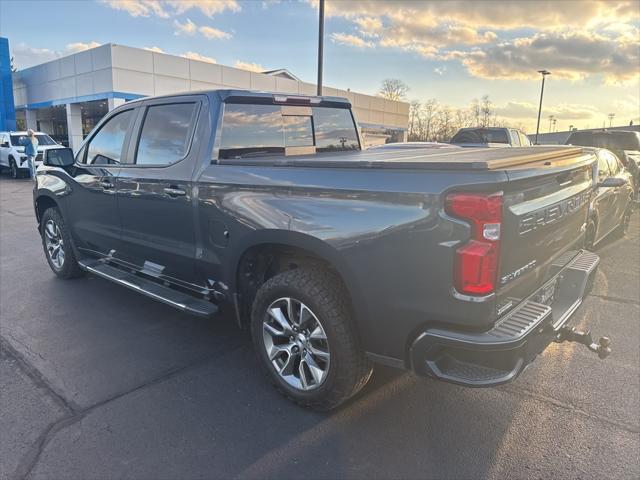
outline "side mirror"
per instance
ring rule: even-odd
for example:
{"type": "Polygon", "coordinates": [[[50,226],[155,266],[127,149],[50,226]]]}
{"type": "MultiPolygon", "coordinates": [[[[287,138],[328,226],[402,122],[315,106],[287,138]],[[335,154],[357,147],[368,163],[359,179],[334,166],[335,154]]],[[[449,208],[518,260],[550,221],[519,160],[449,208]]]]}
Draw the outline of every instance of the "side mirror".
{"type": "Polygon", "coordinates": [[[620,178],[613,177],[609,177],[597,184],[597,187],[602,188],[607,188],[620,187],[624,186],[627,182],[627,180],[620,178]]]}
{"type": "Polygon", "coordinates": [[[9,143],[7,142],[3,142],[5,143],[0,144],[0,147],[7,148],[9,148],[9,143]]]}
{"type": "Polygon", "coordinates": [[[51,166],[60,167],[64,168],[73,165],[75,161],[74,156],[72,149],[68,148],[58,148],[54,149],[51,149],[44,151],[43,158],[43,164],[47,166],[51,166]]]}

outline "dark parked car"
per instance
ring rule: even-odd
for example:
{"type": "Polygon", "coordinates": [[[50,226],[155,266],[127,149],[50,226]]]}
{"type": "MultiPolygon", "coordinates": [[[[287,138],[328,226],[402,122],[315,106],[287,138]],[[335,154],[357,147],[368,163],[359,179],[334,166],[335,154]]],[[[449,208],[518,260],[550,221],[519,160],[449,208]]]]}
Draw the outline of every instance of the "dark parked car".
{"type": "Polygon", "coordinates": [[[461,128],[452,138],[450,143],[456,145],[463,147],[510,147],[531,146],[531,142],[525,134],[517,129],[501,127],[474,127],[470,128],[461,128]]]}
{"type": "Polygon", "coordinates": [[[373,362],[414,370],[417,374],[470,386],[492,386],[513,380],[551,341],[580,341],[603,357],[609,352],[607,339],[595,344],[589,335],[568,329],[568,321],[588,291],[600,258],[581,249],[592,190],[594,151],[571,147],[489,149],[364,151],[348,100],[334,97],[311,97],[228,90],[132,100],[109,113],[86,138],[75,158],[69,148],[47,152],[34,189],[35,210],[47,261],[57,277],[70,278],[89,272],[192,314],[210,318],[226,307],[251,332],[260,364],[280,392],[301,405],[321,409],[333,408],[360,390],[370,377],[373,362]]]}
{"type": "Polygon", "coordinates": [[[577,131],[572,133],[565,143],[568,145],[589,146],[607,149],[614,153],[633,176],[633,185],[636,196],[640,190],[640,132],[632,131],[608,130],[600,130],[592,131],[588,130],[586,131],[577,131]]]}
{"type": "Polygon", "coordinates": [[[624,233],[628,227],[633,209],[633,197],[632,176],[624,167],[616,155],[604,148],[597,151],[598,160],[594,165],[594,174],[595,190],[586,231],[585,242],[587,248],[592,248],[611,233],[616,232],[624,233]]]}

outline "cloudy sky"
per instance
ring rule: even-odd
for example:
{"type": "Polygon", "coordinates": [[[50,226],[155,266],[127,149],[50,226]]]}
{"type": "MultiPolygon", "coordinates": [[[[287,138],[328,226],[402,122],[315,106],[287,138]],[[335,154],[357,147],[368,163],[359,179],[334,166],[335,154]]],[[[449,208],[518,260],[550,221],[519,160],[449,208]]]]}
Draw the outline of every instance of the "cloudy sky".
{"type": "MultiPolygon", "coordinates": [[[[375,95],[384,78],[401,78],[410,88],[408,99],[425,100],[432,97],[455,108],[467,106],[472,100],[488,93],[500,118],[534,128],[540,82],[537,70],[544,68],[553,72],[547,83],[543,119],[555,114],[558,130],[570,127],[602,127],[608,113],[616,113],[614,124],[640,123],[640,0],[421,1],[385,0],[351,2],[326,0],[325,84],[375,95]]],[[[106,0],[98,2],[1,0],[0,5],[0,35],[8,37],[17,68],[22,68],[96,45],[109,42],[152,49],[250,69],[287,68],[305,81],[314,82],[316,75],[317,29],[317,0],[282,1],[190,0],[106,0]]],[[[542,123],[545,132],[549,122],[542,123]]]]}

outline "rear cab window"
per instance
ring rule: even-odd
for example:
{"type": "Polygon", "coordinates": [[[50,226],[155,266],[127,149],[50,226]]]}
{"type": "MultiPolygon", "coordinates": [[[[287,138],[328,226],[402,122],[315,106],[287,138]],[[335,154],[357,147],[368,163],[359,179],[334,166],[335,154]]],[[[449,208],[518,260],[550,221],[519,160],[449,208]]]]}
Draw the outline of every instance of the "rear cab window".
{"type": "Polygon", "coordinates": [[[314,106],[253,104],[239,103],[225,103],[220,131],[220,138],[218,155],[219,159],[233,159],[312,154],[328,152],[360,150],[360,142],[355,122],[349,108],[314,106]]]}

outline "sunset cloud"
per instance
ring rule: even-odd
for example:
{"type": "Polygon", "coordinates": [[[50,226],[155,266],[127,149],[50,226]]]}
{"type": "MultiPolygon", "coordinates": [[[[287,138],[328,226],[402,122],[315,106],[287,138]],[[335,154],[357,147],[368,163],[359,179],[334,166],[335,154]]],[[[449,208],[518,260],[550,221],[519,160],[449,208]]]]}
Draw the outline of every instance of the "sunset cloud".
{"type": "MultiPolygon", "coordinates": [[[[534,15],[531,2],[476,1],[456,0],[433,2],[418,2],[410,0],[362,0],[354,1],[327,2],[327,17],[343,17],[352,23],[354,32],[331,33],[332,41],[354,47],[398,49],[415,53],[427,59],[462,63],[471,75],[483,78],[530,79],[537,77],[536,70],[543,67],[552,70],[558,78],[577,80],[597,75],[607,83],[636,81],[639,62],[640,32],[637,25],[639,4],[637,0],[537,0],[534,15]],[[534,30],[529,37],[522,37],[522,29],[534,30]]],[[[308,0],[311,5],[317,5],[317,0],[308,0]]]]}
{"type": "Polygon", "coordinates": [[[156,16],[162,18],[169,18],[175,15],[179,15],[193,9],[198,10],[205,15],[210,17],[228,10],[235,12],[240,11],[241,7],[236,0],[102,0],[103,3],[114,9],[124,11],[134,17],[145,17],[156,16]]]}
{"type": "Polygon", "coordinates": [[[193,60],[200,61],[211,63],[217,63],[216,59],[211,57],[206,56],[196,52],[189,51],[184,53],[180,56],[193,60]]]}
{"type": "Polygon", "coordinates": [[[330,37],[332,42],[350,46],[358,48],[370,48],[374,46],[374,44],[359,37],[354,35],[342,33],[332,33],[330,37]]]}
{"type": "Polygon", "coordinates": [[[454,51],[446,54],[445,58],[460,60],[472,75],[484,78],[497,79],[533,79],[538,77],[537,70],[543,67],[552,71],[554,77],[575,80],[582,79],[590,75],[602,75],[607,83],[624,82],[639,79],[638,66],[640,62],[639,50],[640,41],[629,42],[598,35],[577,33],[567,34],[552,33],[554,34],[537,34],[528,38],[522,38],[512,41],[466,51],[454,51]]]}
{"type": "Polygon", "coordinates": [[[266,68],[259,64],[255,63],[242,61],[240,60],[236,60],[235,64],[234,62],[234,67],[237,68],[254,72],[256,72],[260,73],[266,70],[266,68]]]}
{"type": "Polygon", "coordinates": [[[198,33],[208,39],[228,39],[232,37],[231,34],[210,26],[199,26],[194,23],[188,17],[184,23],[179,22],[178,20],[174,20],[174,35],[187,35],[192,36],[198,33]]]}
{"type": "MultiPolygon", "coordinates": [[[[560,103],[560,104],[545,106],[545,115],[553,115],[564,120],[589,120],[600,116],[599,110],[591,105],[560,103]]],[[[498,116],[512,119],[533,118],[537,115],[538,105],[528,102],[509,102],[501,107],[494,107],[494,111],[498,116]]]]}

